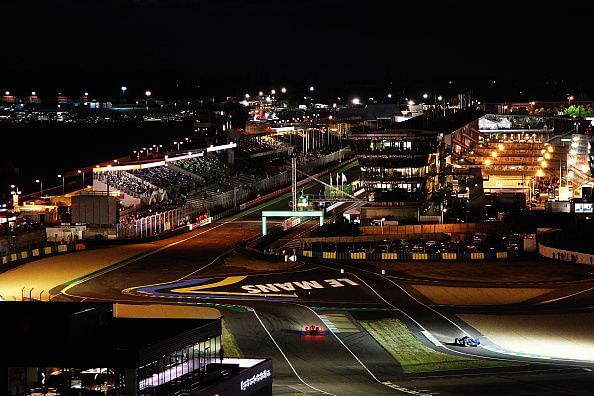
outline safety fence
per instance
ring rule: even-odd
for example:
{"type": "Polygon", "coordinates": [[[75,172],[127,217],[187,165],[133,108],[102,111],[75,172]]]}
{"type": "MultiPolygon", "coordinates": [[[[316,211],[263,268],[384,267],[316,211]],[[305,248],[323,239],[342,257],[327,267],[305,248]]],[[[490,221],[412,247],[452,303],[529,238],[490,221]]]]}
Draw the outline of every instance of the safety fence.
{"type": "Polygon", "coordinates": [[[71,243],[69,244],[62,244],[47,246],[41,248],[37,248],[14,253],[7,255],[1,257],[1,264],[6,265],[23,260],[32,259],[36,259],[47,256],[63,253],[79,250],[85,250],[86,245],[79,243],[71,243]]]}
{"type": "Polygon", "coordinates": [[[394,253],[384,252],[380,253],[358,252],[317,251],[307,250],[300,250],[296,253],[300,256],[308,258],[317,258],[344,261],[444,261],[442,262],[461,261],[469,261],[492,260],[506,259],[520,256],[517,252],[512,251],[490,252],[447,253],[394,253]]]}

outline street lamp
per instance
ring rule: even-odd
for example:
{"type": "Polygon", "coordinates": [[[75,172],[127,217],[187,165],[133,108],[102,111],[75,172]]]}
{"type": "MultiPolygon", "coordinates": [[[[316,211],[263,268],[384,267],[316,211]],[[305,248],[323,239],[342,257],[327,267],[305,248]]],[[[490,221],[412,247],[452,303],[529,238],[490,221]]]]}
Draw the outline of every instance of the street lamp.
{"type": "Polygon", "coordinates": [[[126,92],[128,88],[125,86],[121,86],[122,95],[125,95],[125,91],[126,92]]]}
{"type": "Polygon", "coordinates": [[[65,180],[64,175],[60,174],[57,175],[58,179],[62,178],[60,179],[62,179],[62,195],[65,195],[65,180]]]}
{"type": "Polygon", "coordinates": [[[43,184],[42,180],[38,179],[36,179],[35,182],[39,184],[40,184],[40,198],[44,197],[43,196],[43,184]]]}
{"type": "Polygon", "coordinates": [[[11,194],[13,197],[13,207],[18,207],[19,203],[19,199],[18,196],[21,195],[21,190],[20,192],[19,187],[13,184],[9,187],[11,187],[11,194]]]}
{"type": "Polygon", "coordinates": [[[85,182],[84,171],[80,170],[77,171],[77,173],[82,175],[82,183],[84,189],[85,182]]]}
{"type": "Polygon", "coordinates": [[[288,90],[284,87],[283,88],[282,86],[281,91],[284,95],[287,91],[288,90]]]}
{"type": "Polygon", "coordinates": [[[423,94],[423,99],[427,99],[428,98],[428,94],[426,93],[423,94]]]}
{"type": "Polygon", "coordinates": [[[314,86],[310,86],[309,89],[310,92],[313,92],[315,90],[314,86]]]}

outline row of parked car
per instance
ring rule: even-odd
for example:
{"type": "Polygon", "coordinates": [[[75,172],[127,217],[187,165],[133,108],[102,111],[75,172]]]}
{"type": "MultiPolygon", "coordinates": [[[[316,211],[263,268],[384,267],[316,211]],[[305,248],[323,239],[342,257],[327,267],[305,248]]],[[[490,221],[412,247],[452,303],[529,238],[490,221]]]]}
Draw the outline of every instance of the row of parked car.
{"type": "Polygon", "coordinates": [[[522,242],[521,236],[514,234],[502,237],[491,236],[483,233],[475,233],[472,240],[460,241],[447,241],[425,240],[398,240],[390,241],[386,240],[370,247],[368,244],[352,245],[343,245],[343,249],[353,252],[388,253],[400,253],[404,254],[417,253],[439,254],[444,253],[486,252],[512,251],[517,252],[521,250],[522,242]]]}

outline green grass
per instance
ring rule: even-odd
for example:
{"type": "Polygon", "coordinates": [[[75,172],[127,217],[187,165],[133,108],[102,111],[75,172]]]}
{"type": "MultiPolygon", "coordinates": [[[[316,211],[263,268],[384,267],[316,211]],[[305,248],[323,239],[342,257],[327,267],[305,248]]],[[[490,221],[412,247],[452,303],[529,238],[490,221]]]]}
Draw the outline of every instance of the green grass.
{"type": "Polygon", "coordinates": [[[223,319],[222,326],[222,341],[224,352],[226,357],[244,357],[233,335],[229,330],[225,324],[223,319]]]}
{"type": "Polygon", "coordinates": [[[438,371],[468,369],[501,367],[511,364],[505,362],[473,358],[448,354],[436,351],[426,346],[411,333],[404,323],[394,317],[374,320],[360,320],[359,322],[362,326],[401,366],[405,373],[416,373],[438,371]]]}

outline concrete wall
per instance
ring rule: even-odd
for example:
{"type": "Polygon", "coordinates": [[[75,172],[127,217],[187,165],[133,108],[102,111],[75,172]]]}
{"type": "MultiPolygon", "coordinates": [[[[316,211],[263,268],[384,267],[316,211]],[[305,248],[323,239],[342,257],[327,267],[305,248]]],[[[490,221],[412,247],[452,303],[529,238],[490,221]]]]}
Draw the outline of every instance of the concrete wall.
{"type": "Polygon", "coordinates": [[[34,249],[21,251],[0,257],[0,270],[4,269],[2,266],[14,263],[23,260],[37,259],[45,256],[79,250],[83,250],[87,247],[82,243],[63,244],[49,246],[34,249]]]}
{"type": "Polygon", "coordinates": [[[538,249],[540,256],[549,258],[561,261],[570,262],[572,261],[572,255],[576,257],[578,264],[594,265],[594,255],[567,250],[556,248],[546,246],[539,242],[538,249]]]}
{"type": "Polygon", "coordinates": [[[384,262],[397,261],[422,261],[441,262],[464,261],[471,261],[478,262],[488,260],[501,260],[519,256],[517,252],[509,252],[505,251],[497,252],[492,252],[452,253],[391,253],[345,252],[322,251],[300,250],[297,255],[304,257],[348,261],[380,261],[384,262]]]}
{"type": "Polygon", "coordinates": [[[359,228],[365,235],[412,234],[436,234],[440,233],[455,234],[465,234],[479,232],[493,234],[505,234],[511,232],[511,228],[509,224],[500,222],[489,222],[485,223],[468,223],[446,224],[423,224],[419,225],[379,226],[364,226],[359,228]]]}
{"type": "Polygon", "coordinates": [[[365,206],[361,207],[361,218],[364,219],[393,218],[399,221],[418,221],[418,206],[412,206],[408,205],[406,206],[399,206],[381,207],[365,206]]]}
{"type": "Polygon", "coordinates": [[[303,238],[300,240],[304,243],[322,242],[323,243],[350,243],[371,242],[387,240],[413,239],[432,240],[440,241],[445,239],[446,235],[442,233],[430,233],[426,234],[401,234],[379,235],[365,235],[353,237],[346,236],[344,237],[319,237],[303,238]]]}

